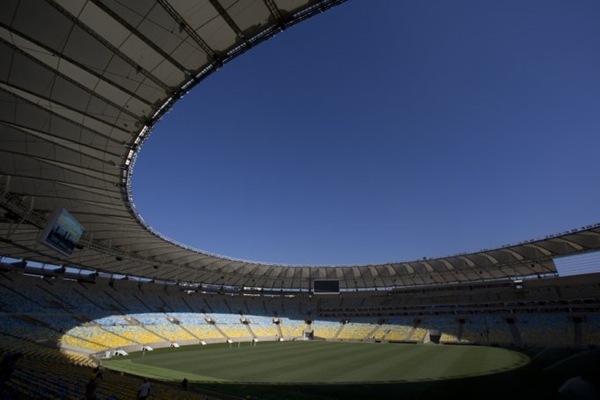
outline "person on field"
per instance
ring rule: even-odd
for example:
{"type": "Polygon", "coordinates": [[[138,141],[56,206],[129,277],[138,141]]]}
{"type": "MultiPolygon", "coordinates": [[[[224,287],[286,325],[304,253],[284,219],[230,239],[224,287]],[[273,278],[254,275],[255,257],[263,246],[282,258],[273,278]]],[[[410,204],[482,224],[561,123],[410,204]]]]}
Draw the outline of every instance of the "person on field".
{"type": "Polygon", "coordinates": [[[98,367],[96,367],[90,376],[90,378],[86,385],[85,390],[85,400],[96,400],[96,392],[99,385],[102,381],[103,377],[102,373],[98,367]]]}
{"type": "Polygon", "coordinates": [[[138,399],[141,400],[145,400],[149,398],[151,391],[151,386],[147,379],[144,379],[144,380],[138,391],[138,399]]]}
{"type": "Polygon", "coordinates": [[[10,380],[16,366],[16,362],[22,357],[22,353],[9,353],[4,357],[0,363],[0,386],[4,385],[4,383],[10,380]]]}

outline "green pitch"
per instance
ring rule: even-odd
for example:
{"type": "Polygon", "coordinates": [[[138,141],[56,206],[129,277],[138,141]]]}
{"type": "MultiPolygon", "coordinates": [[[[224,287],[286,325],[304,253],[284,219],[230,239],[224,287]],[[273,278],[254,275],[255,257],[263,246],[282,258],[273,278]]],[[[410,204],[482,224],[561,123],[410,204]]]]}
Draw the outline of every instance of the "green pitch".
{"type": "Polygon", "coordinates": [[[529,362],[529,358],[521,353],[499,348],[487,347],[370,343],[334,342],[315,341],[311,342],[260,342],[256,346],[246,343],[228,345],[224,344],[182,347],[177,349],[165,349],[106,360],[102,364],[111,369],[156,379],[179,381],[185,377],[191,382],[306,384],[413,382],[433,381],[486,375],[522,367],[529,362]]]}

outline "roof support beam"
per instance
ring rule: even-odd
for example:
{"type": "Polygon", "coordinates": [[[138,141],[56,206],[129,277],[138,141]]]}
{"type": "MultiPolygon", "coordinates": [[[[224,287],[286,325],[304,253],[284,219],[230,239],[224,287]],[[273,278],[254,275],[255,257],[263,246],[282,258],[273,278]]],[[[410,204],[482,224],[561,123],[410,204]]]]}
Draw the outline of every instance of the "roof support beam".
{"type": "MultiPolygon", "coordinates": [[[[19,48],[1,38],[0,37],[0,42],[5,44],[29,60],[45,69],[50,71],[57,77],[59,77],[65,81],[68,82],[81,89],[93,97],[99,99],[107,104],[116,108],[121,112],[128,115],[137,120],[139,116],[109,99],[94,92],[73,79],[50,67],[46,64],[33,57],[19,48]]],[[[72,110],[74,109],[62,104],[58,103],[64,108],[72,110]]],[[[26,91],[26,89],[15,87],[21,90],[26,91]]],[[[56,102],[48,98],[46,100],[56,102]]],[[[77,112],[82,112],[78,110],[73,110],[77,112]]],[[[105,121],[100,120],[101,122],[106,123],[105,121]]],[[[116,127],[117,129],[121,129],[121,127],[116,127]]]]}
{"type": "Polygon", "coordinates": [[[189,71],[176,60],[166,53],[163,49],[158,46],[152,41],[145,36],[138,30],[121,17],[111,9],[104,4],[98,0],[92,0],[93,3],[103,11],[109,15],[115,20],[132,32],[141,40],[147,45],[176,67],[182,71],[185,75],[189,75],[189,71]]]}
{"type": "Polygon", "coordinates": [[[143,75],[160,87],[164,89],[167,93],[171,93],[174,90],[170,86],[163,82],[155,76],[122,52],[105,39],[92,30],[60,5],[52,0],[46,0],[54,7],[74,23],[73,24],[79,27],[99,42],[110,50],[110,51],[130,65],[136,72],[143,75]]]}
{"type": "Polygon", "coordinates": [[[220,4],[218,0],[209,0],[212,6],[216,9],[219,14],[227,23],[232,30],[236,33],[237,37],[243,40],[245,44],[249,46],[247,42],[244,34],[239,27],[231,17],[228,13],[226,9],[220,4]]]}
{"type": "Polygon", "coordinates": [[[286,26],[281,13],[279,9],[273,0],[263,0],[264,3],[267,7],[277,22],[281,30],[285,30],[286,26]]]}
{"type": "Polygon", "coordinates": [[[183,18],[170,4],[167,0],[157,0],[160,5],[165,9],[178,24],[180,29],[185,32],[218,64],[221,65],[222,63],[222,58],[205,42],[183,18]]]}
{"type": "MultiPolygon", "coordinates": [[[[122,92],[142,103],[151,105],[148,100],[143,98],[131,91],[113,81],[108,81],[96,71],[88,67],[77,62],[64,54],[59,54],[60,59],[64,60],[100,80],[108,83],[122,92]]],[[[36,40],[20,32],[13,32],[10,27],[0,22],[0,27],[5,29],[11,31],[11,35],[17,35],[21,38],[31,43],[50,54],[55,54],[56,50],[51,48],[36,40]]],[[[9,44],[13,47],[16,48],[13,42],[9,44]]]]}

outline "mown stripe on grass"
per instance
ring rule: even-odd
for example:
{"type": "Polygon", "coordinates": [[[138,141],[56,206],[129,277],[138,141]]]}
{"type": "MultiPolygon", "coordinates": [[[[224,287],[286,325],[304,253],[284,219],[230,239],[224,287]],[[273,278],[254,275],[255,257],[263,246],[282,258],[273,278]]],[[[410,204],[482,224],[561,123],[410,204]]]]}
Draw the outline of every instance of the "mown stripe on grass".
{"type": "Polygon", "coordinates": [[[101,363],[109,369],[143,377],[160,380],[175,381],[181,381],[185,377],[191,381],[203,381],[222,382],[226,380],[215,377],[195,374],[187,371],[182,374],[182,372],[176,370],[150,365],[142,365],[133,363],[132,360],[106,360],[101,363]]]}

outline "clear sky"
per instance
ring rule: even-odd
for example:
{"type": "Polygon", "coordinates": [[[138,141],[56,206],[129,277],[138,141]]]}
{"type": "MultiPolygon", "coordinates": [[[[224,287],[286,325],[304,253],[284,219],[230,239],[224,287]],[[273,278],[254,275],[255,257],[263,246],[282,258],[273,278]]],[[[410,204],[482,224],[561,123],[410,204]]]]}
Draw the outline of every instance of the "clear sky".
{"type": "Polygon", "coordinates": [[[423,1],[353,0],[291,28],[233,61],[199,85],[160,122],[138,156],[133,179],[133,197],[139,212],[150,226],[176,241],[213,253],[247,260],[300,265],[342,265],[405,261],[496,247],[600,222],[600,2],[596,0],[423,1]]]}

